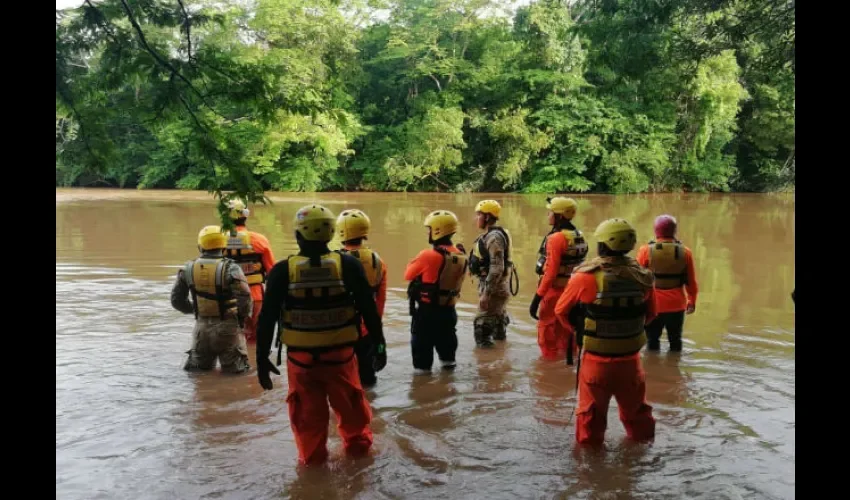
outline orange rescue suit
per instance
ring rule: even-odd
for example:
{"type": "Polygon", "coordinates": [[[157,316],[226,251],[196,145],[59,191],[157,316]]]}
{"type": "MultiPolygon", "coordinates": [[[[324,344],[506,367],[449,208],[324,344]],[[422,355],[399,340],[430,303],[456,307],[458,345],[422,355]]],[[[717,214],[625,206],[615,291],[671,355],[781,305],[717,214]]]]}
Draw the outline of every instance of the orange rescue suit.
{"type": "Polygon", "coordinates": [[[546,253],[546,261],[543,275],[536,292],[542,298],[538,312],[538,344],[543,358],[549,360],[559,359],[566,352],[568,341],[568,331],[556,319],[555,305],[565,288],[557,286],[557,280],[562,257],[566,252],[569,245],[565,235],[559,231],[548,235],[545,243],[546,253]]]}
{"type": "MultiPolygon", "coordinates": [[[[275,259],[268,239],[263,235],[259,233],[247,230],[245,226],[236,226],[236,232],[249,232],[252,247],[254,252],[260,254],[262,259],[263,273],[267,275],[275,264],[275,259]]],[[[262,308],[262,302],[264,298],[264,283],[258,283],[250,286],[254,306],[252,317],[245,320],[244,333],[248,342],[255,342],[258,317],[262,308]]]]}
{"type": "MultiPolygon", "coordinates": [[[[651,440],[655,434],[655,421],[652,415],[652,407],[646,403],[646,383],[639,348],[635,351],[615,356],[583,352],[578,376],[579,382],[578,406],[576,413],[576,439],[579,444],[602,445],[607,424],[607,412],[611,396],[616,398],[619,409],[619,416],[629,438],[638,441],[651,440]]],[[[597,279],[594,273],[579,270],[572,275],[565,291],[558,301],[555,310],[559,324],[564,328],[572,332],[574,327],[568,323],[568,316],[574,307],[591,304],[597,299],[597,279]]],[[[644,324],[651,322],[657,314],[654,288],[649,287],[644,294],[645,313],[644,324]]]]}

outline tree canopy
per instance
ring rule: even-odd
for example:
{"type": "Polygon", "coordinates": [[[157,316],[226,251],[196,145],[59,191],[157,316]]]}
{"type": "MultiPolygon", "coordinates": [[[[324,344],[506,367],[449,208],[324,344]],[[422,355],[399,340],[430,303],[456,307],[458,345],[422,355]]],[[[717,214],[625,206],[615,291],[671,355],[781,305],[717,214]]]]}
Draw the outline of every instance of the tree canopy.
{"type": "Polygon", "coordinates": [[[642,192],[653,191],[760,191],[793,188],[795,177],[795,2],[771,0],[538,0],[507,13],[493,0],[86,0],[79,8],[56,11],[56,186],[105,185],[125,187],[199,189],[258,202],[266,191],[374,190],[378,191],[642,192]]]}

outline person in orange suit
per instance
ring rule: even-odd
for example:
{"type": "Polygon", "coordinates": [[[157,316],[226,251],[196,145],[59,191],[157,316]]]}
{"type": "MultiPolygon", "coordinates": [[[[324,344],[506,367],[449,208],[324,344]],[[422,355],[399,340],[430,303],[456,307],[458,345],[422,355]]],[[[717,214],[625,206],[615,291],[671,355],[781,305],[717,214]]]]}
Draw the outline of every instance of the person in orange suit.
{"type": "Polygon", "coordinates": [[[468,258],[461,244],[454,246],[452,239],[458,228],[458,219],[453,212],[438,209],[427,216],[423,224],[428,228],[429,242],[433,247],[421,251],[408,265],[405,271],[404,280],[409,281],[408,294],[410,302],[412,360],[415,374],[422,375],[431,373],[435,349],[443,371],[455,370],[458,341],[456,333],[457,315],[455,307],[461,291],[468,265],[468,258]]]}
{"type": "Polygon", "coordinates": [[[637,244],[636,230],[624,219],[610,219],[600,224],[595,232],[599,256],[575,269],[562,296],[558,300],[555,310],[559,321],[563,327],[571,330],[578,327],[578,343],[581,348],[578,369],[578,404],[576,412],[576,439],[579,444],[602,445],[607,424],[607,411],[611,396],[615,397],[619,408],[619,416],[630,439],[644,441],[653,439],[655,434],[655,421],[652,415],[652,407],[646,403],[646,378],[639,353],[646,342],[645,325],[656,317],[654,283],[653,274],[627,255],[637,244]],[[582,319],[574,325],[569,321],[575,308],[580,308],[582,319]]]}
{"type": "MultiPolygon", "coordinates": [[[[538,343],[542,356],[546,360],[558,360],[568,347],[574,348],[568,337],[569,332],[560,325],[555,316],[555,306],[566,286],[573,269],[584,261],[589,250],[582,234],[570,221],[576,216],[577,204],[572,198],[556,197],[548,199],[548,223],[553,227],[543,241],[538,252],[537,274],[542,276],[529,310],[531,317],[538,320],[538,343]]],[[[571,354],[568,359],[572,360],[571,354]]]]}
{"type": "MultiPolygon", "coordinates": [[[[256,349],[259,383],[266,390],[272,390],[271,373],[281,374],[269,359],[275,326],[281,319],[280,344],[286,346],[288,389],[287,401],[291,429],[294,434],[300,462],[307,465],[323,463],[328,457],[327,443],[329,420],[328,403],[335,413],[346,453],[354,456],[366,454],[372,445],[371,410],[360,381],[354,347],[360,340],[361,319],[365,323],[374,354],[372,361],[375,372],[381,371],[387,363],[384,335],[373,292],[360,261],[355,257],[330,250],[327,245],[334,235],[335,217],[327,208],[316,204],[303,207],[296,212],[294,223],[299,253],[276,264],[270,271],[266,296],[259,319],[256,349]]],[[[278,365],[282,356],[278,350],[278,365]]]]}
{"type": "MultiPolygon", "coordinates": [[[[365,213],[357,209],[351,209],[342,211],[336,221],[337,233],[343,245],[342,252],[351,255],[360,260],[364,268],[367,279],[374,293],[379,315],[383,317],[386,300],[387,288],[387,271],[386,266],[377,252],[363,245],[363,240],[367,240],[371,225],[371,221],[365,213]]],[[[368,331],[363,322],[360,329],[362,337],[355,348],[358,364],[361,384],[366,388],[373,387],[377,383],[377,378],[372,366],[372,360],[373,356],[371,339],[366,338],[368,331]]]]}
{"type": "Polygon", "coordinates": [[[235,226],[235,230],[231,234],[226,251],[226,256],[239,264],[248,280],[251,290],[254,307],[252,316],[246,319],[243,330],[247,341],[251,343],[255,342],[257,322],[261,310],[264,297],[264,287],[266,276],[275,264],[275,259],[268,239],[262,234],[252,231],[248,231],[246,227],[246,220],[250,213],[243,201],[236,199],[228,202],[229,216],[235,226]]]}
{"type": "Polygon", "coordinates": [[[654,225],[655,239],[644,245],[638,250],[637,261],[644,267],[654,272],[658,312],[658,316],[646,329],[648,339],[647,351],[659,351],[662,331],[666,327],[671,352],[682,352],[682,336],[685,313],[692,314],[695,310],[698,288],[692,251],[676,239],[677,223],[676,219],[670,215],[660,215],[655,220],[654,225]]]}

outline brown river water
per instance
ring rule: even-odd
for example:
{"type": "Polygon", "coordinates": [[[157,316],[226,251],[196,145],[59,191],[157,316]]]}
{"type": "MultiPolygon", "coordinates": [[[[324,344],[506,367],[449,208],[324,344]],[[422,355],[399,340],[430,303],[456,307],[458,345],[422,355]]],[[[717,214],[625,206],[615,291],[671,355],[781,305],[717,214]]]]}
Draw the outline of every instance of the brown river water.
{"type": "Polygon", "coordinates": [[[197,255],[196,238],[200,227],[218,222],[211,196],[199,192],[56,189],[56,496],[62,499],[133,498],[301,498],[305,499],[396,498],[481,498],[489,500],[523,498],[795,498],[795,313],[790,294],[795,285],[795,203],[793,195],[580,195],[576,226],[590,234],[606,217],[625,217],[638,227],[640,241],[650,239],[654,216],[667,212],[680,219],[680,239],[694,251],[700,292],[695,314],[686,318],[682,356],[668,355],[665,335],[660,354],[644,354],[649,400],[657,420],[657,438],[649,446],[627,442],[612,400],[605,451],[574,449],[574,367],[539,360],[535,324],[527,312],[536,285],[535,252],[547,228],[544,196],[496,195],[503,206],[503,224],[511,233],[522,286],[508,307],[512,318],[507,342],[490,351],[475,350],[471,326],[477,299],[472,281],[467,281],[459,308],[457,372],[413,377],[403,267],[428,241],[421,221],[434,208],[453,210],[462,222],[456,241],[470,246],[476,234],[473,206],[489,195],[341,193],[269,194],[274,204],[253,206],[248,228],[266,234],[278,260],[296,251],[291,220],[297,207],[319,201],[336,213],[353,206],[366,211],[374,224],[370,242],[388,264],[389,292],[384,320],[389,362],[369,396],[374,414],[375,447],[369,458],[345,458],[335,429],[330,430],[330,463],[318,468],[300,469],[285,407],[286,377],[273,376],[275,390],[264,393],[255,375],[187,374],[182,369],[194,318],[171,309],[168,296],[178,266],[197,255]]]}

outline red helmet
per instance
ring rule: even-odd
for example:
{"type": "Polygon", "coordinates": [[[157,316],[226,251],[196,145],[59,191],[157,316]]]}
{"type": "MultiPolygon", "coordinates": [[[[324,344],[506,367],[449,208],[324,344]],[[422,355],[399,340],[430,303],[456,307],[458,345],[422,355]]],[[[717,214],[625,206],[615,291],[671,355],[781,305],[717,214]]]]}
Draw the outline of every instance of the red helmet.
{"type": "Polygon", "coordinates": [[[677,221],[673,216],[665,214],[657,217],[654,223],[654,230],[656,238],[671,238],[675,237],[677,226],[677,221]]]}

